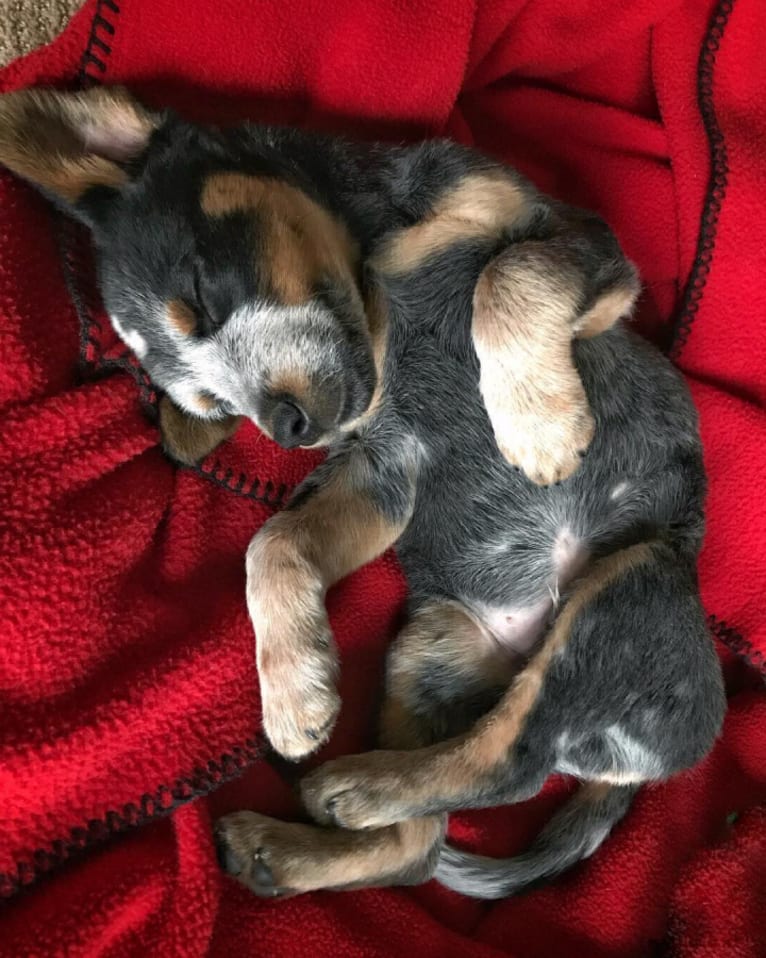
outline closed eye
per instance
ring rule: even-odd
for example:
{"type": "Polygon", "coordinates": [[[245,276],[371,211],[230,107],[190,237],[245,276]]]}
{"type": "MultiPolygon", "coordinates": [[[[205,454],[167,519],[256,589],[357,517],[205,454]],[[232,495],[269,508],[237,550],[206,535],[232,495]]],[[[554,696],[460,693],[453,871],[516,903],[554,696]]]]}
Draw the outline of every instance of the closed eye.
{"type": "Polygon", "coordinates": [[[200,272],[195,269],[194,274],[194,308],[198,321],[198,335],[203,336],[210,335],[223,325],[216,319],[215,314],[206,300],[203,291],[200,272]]]}

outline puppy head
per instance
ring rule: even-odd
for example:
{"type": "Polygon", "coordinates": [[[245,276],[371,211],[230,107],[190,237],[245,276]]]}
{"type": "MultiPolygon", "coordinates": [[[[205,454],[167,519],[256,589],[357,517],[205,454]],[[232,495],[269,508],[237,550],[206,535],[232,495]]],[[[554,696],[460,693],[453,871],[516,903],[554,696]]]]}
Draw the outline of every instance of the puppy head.
{"type": "Polygon", "coordinates": [[[307,192],[271,141],[272,131],[254,126],[228,132],[201,129],[171,116],[147,111],[124,90],[97,88],[76,95],[36,89],[0,96],[0,163],[39,188],[47,197],[89,226],[94,238],[103,300],[118,334],[134,350],[155,382],[184,410],[205,420],[236,414],[248,417],[286,447],[321,443],[368,408],[375,378],[369,332],[357,280],[356,249],[342,224],[307,192]]]}

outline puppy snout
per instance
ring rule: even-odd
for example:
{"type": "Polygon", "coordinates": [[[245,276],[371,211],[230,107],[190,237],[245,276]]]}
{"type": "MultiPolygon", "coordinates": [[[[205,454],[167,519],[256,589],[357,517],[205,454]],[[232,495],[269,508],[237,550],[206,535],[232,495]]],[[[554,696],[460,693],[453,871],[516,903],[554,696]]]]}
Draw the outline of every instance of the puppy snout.
{"type": "Polygon", "coordinates": [[[288,449],[303,445],[311,445],[320,435],[320,426],[292,399],[282,399],[277,403],[272,418],[272,434],[275,441],[283,447],[288,449]]]}

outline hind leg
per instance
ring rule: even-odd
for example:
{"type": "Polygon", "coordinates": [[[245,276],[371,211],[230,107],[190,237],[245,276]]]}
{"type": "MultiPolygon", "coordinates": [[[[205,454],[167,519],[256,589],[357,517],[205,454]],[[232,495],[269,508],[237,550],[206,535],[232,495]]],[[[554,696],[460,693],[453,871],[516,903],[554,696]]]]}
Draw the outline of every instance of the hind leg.
{"type": "Polygon", "coordinates": [[[679,555],[661,542],[634,545],[597,560],[575,586],[538,651],[498,704],[467,733],[409,752],[375,751],[328,762],[305,778],[301,786],[306,807],[318,821],[337,821],[351,828],[379,827],[426,813],[515,802],[534,795],[549,772],[567,771],[592,780],[621,785],[661,779],[695,763],[709,750],[721,723],[724,705],[719,667],[704,623],[693,572],[679,555]],[[595,736],[607,745],[600,758],[590,747],[579,748],[586,736],[595,736]]]}
{"type": "Polygon", "coordinates": [[[467,731],[477,719],[491,710],[501,698],[520,666],[520,661],[484,632],[457,601],[437,600],[422,607],[395,641],[388,654],[386,669],[386,693],[382,707],[379,743],[383,749],[398,749],[397,741],[406,740],[409,748],[424,747],[467,731]]]}
{"type": "MultiPolygon", "coordinates": [[[[224,816],[215,826],[221,859],[225,869],[257,894],[268,896],[292,894],[325,888],[415,884],[428,880],[434,871],[442,843],[446,816],[442,814],[422,816],[377,829],[353,831],[342,828],[282,822],[253,812],[243,811],[224,816]]],[[[506,688],[515,665],[456,603],[438,602],[419,610],[396,640],[387,661],[386,692],[381,714],[380,743],[385,748],[404,750],[421,748],[447,735],[465,731],[483,711],[490,709],[506,688]]]]}

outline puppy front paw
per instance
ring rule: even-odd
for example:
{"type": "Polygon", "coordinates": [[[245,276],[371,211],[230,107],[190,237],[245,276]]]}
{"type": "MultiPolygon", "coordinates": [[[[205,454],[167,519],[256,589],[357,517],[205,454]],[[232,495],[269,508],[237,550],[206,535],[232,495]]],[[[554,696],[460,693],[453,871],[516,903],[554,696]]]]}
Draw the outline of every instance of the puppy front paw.
{"type": "Polygon", "coordinates": [[[294,762],[305,758],[324,744],[329,738],[340,710],[341,702],[336,687],[338,668],[337,655],[328,633],[321,641],[299,646],[285,647],[271,655],[264,650],[259,650],[258,662],[260,677],[263,729],[276,752],[294,762]]]}
{"type": "Polygon", "coordinates": [[[391,757],[400,754],[381,751],[343,757],[326,763],[305,777],[301,783],[301,795],[306,809],[318,823],[357,830],[375,828],[393,824],[410,816],[403,803],[404,785],[391,762],[391,757]]]}
{"type": "Polygon", "coordinates": [[[561,362],[556,377],[532,379],[516,376],[509,370],[500,376],[497,368],[502,365],[500,357],[494,357],[491,363],[485,363],[481,380],[482,394],[498,447],[506,461],[518,468],[533,482],[540,485],[548,485],[566,479],[576,471],[593,438],[595,425],[584,390],[574,368],[561,362]]]}
{"type": "Polygon", "coordinates": [[[497,445],[505,460],[518,468],[536,485],[549,485],[567,479],[577,470],[593,438],[595,427],[587,402],[571,402],[555,400],[547,403],[542,401],[534,411],[520,409],[516,414],[509,417],[507,406],[499,418],[503,425],[495,431],[497,445]]]}
{"type": "Polygon", "coordinates": [[[594,423],[572,352],[572,338],[582,293],[582,276],[559,247],[542,240],[513,244],[489,263],[479,278],[474,294],[473,340],[480,367],[480,389],[498,446],[505,459],[537,484],[546,485],[566,479],[574,473],[593,436],[594,423]]]}
{"type": "Polygon", "coordinates": [[[263,701],[263,724],[265,733],[271,744],[280,755],[292,761],[299,761],[307,757],[327,742],[334,727],[341,705],[337,690],[329,687],[307,691],[283,685],[281,694],[263,701]]]}

